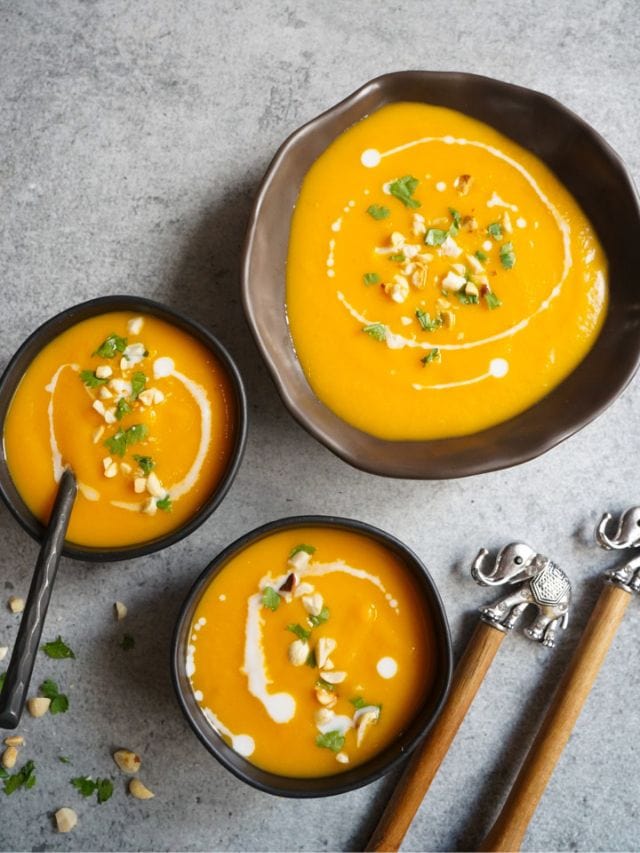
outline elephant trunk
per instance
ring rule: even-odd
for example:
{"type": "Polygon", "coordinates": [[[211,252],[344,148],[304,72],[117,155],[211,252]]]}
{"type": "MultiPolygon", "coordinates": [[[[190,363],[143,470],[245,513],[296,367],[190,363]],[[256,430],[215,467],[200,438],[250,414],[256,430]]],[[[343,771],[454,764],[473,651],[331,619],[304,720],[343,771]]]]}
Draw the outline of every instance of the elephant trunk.
{"type": "MultiPolygon", "coordinates": [[[[472,565],[471,572],[472,576],[477,583],[488,586],[497,586],[503,584],[505,579],[493,579],[491,574],[485,574],[482,567],[487,563],[488,551],[484,548],[479,551],[477,556],[472,565]]],[[[495,572],[495,567],[493,571],[495,572]]]]}
{"type": "Polygon", "coordinates": [[[625,513],[620,519],[617,530],[613,538],[609,537],[607,530],[608,525],[612,518],[611,514],[607,513],[603,515],[597,529],[596,536],[598,543],[604,548],[609,550],[630,548],[637,543],[629,536],[628,528],[628,524],[625,524],[625,513]]]}

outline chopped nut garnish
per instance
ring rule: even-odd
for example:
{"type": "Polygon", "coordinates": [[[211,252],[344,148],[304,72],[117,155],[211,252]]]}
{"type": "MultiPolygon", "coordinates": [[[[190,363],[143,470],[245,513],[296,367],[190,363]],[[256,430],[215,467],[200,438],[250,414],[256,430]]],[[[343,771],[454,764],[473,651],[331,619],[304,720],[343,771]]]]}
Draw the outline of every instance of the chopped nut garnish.
{"type": "Polygon", "coordinates": [[[104,418],[106,423],[110,425],[115,424],[117,421],[116,413],[114,408],[108,408],[104,413],[104,418]]]}
{"type": "Polygon", "coordinates": [[[408,280],[403,275],[395,274],[393,282],[383,284],[383,288],[386,294],[390,296],[393,301],[399,304],[403,303],[409,295],[410,289],[408,280]]]}
{"type": "Polygon", "coordinates": [[[73,829],[77,825],[78,819],[76,812],[72,809],[68,807],[61,807],[55,814],[56,825],[59,833],[67,833],[73,829]]]}
{"type": "Polygon", "coordinates": [[[502,218],[502,222],[505,232],[510,234],[513,233],[513,228],[511,223],[511,219],[508,211],[504,211],[502,218]]]}
{"type": "Polygon", "coordinates": [[[25,606],[25,602],[23,598],[14,596],[10,596],[8,600],[8,607],[12,613],[19,613],[23,611],[25,606]]]}
{"type": "Polygon", "coordinates": [[[310,650],[308,643],[302,639],[297,639],[290,644],[288,650],[288,658],[290,663],[294,666],[301,666],[305,664],[309,656],[310,650]]]}
{"type": "Polygon", "coordinates": [[[4,742],[6,746],[20,747],[24,745],[24,737],[17,735],[9,736],[4,739],[4,742]]]}
{"type": "Polygon", "coordinates": [[[27,707],[30,714],[36,718],[43,716],[48,712],[51,701],[49,698],[43,697],[35,697],[27,700],[27,707]]]}
{"type": "Polygon", "coordinates": [[[128,610],[125,604],[117,600],[114,604],[114,610],[117,621],[122,621],[126,618],[128,610]]]}
{"type": "Polygon", "coordinates": [[[129,320],[127,324],[127,329],[130,334],[134,335],[138,335],[142,330],[144,323],[143,317],[137,317],[129,320]]]}
{"type": "Polygon", "coordinates": [[[129,787],[129,793],[136,798],[142,800],[147,800],[152,798],[155,796],[139,779],[135,778],[130,780],[129,787]]]}
{"type": "Polygon", "coordinates": [[[315,690],[315,694],[318,702],[325,707],[332,708],[337,702],[337,698],[334,693],[320,686],[316,686],[315,690]]]}
{"type": "Polygon", "coordinates": [[[302,595],[302,603],[305,610],[309,615],[317,616],[321,613],[323,606],[323,596],[319,593],[314,593],[310,595],[302,595]]]}
{"type": "Polygon", "coordinates": [[[324,668],[329,657],[337,647],[337,643],[334,639],[327,637],[320,637],[316,643],[315,650],[316,661],[319,668],[324,668]]]}
{"type": "Polygon", "coordinates": [[[146,389],[139,394],[138,398],[141,403],[146,406],[151,406],[153,403],[153,389],[146,389]]]}
{"type": "Polygon", "coordinates": [[[466,256],[469,266],[477,273],[484,273],[484,268],[481,262],[475,256],[471,254],[467,254],[466,256]]]}
{"type": "MultiPolygon", "coordinates": [[[[307,566],[311,559],[311,555],[303,550],[301,550],[288,559],[288,566],[296,570],[301,570],[307,566]]],[[[296,595],[305,594],[299,591],[305,587],[308,587],[310,592],[314,589],[308,584],[301,584],[298,588],[296,595]]]]}
{"type": "Polygon", "coordinates": [[[113,394],[111,392],[106,386],[102,386],[99,391],[99,395],[102,400],[109,400],[113,398],[113,394]]]}
{"type": "Polygon", "coordinates": [[[348,764],[349,762],[349,757],[346,753],[341,751],[336,754],[336,761],[337,761],[342,764],[348,764]]]}
{"type": "Polygon", "coordinates": [[[446,328],[454,328],[456,320],[456,316],[454,312],[450,310],[442,311],[440,316],[441,316],[443,323],[446,328]]]}
{"type": "Polygon", "coordinates": [[[393,232],[390,239],[391,245],[394,249],[398,249],[403,247],[405,243],[405,237],[399,232],[393,232]]]}
{"type": "Polygon", "coordinates": [[[101,365],[96,368],[95,373],[96,377],[102,379],[106,379],[112,376],[112,368],[108,365],[101,365]]]}
{"type": "Polygon", "coordinates": [[[127,774],[132,774],[137,773],[141,765],[141,759],[139,755],[129,750],[121,749],[113,753],[113,759],[121,771],[127,774]]]}
{"type": "Polygon", "coordinates": [[[447,236],[443,243],[441,244],[440,248],[443,255],[450,257],[458,257],[463,251],[456,242],[451,236],[447,236]]]}
{"type": "Polygon", "coordinates": [[[474,216],[464,216],[462,219],[462,226],[467,232],[472,233],[478,230],[478,223],[474,216]]]}
{"type": "Polygon", "coordinates": [[[104,471],[107,471],[110,466],[112,465],[113,461],[112,456],[108,456],[103,458],[102,462],[104,471]]]}
{"type": "Polygon", "coordinates": [[[347,678],[347,673],[342,671],[321,671],[321,678],[325,681],[330,684],[338,684],[343,682],[347,678]]]}
{"type": "Polygon", "coordinates": [[[328,708],[324,707],[315,711],[314,716],[315,723],[319,726],[324,725],[330,721],[335,715],[335,712],[328,708]]]}
{"type": "Polygon", "coordinates": [[[466,278],[450,270],[442,281],[442,286],[444,289],[456,292],[462,289],[466,283],[466,278]]]}
{"type": "Polygon", "coordinates": [[[8,770],[13,768],[16,763],[18,755],[18,749],[14,746],[9,746],[3,751],[1,762],[3,767],[8,770]]]}
{"type": "Polygon", "coordinates": [[[412,217],[412,234],[415,236],[423,236],[426,232],[425,218],[420,214],[414,213],[412,217]]]}
{"type": "Polygon", "coordinates": [[[379,711],[371,709],[366,711],[358,717],[356,722],[357,736],[356,740],[358,748],[360,747],[369,728],[373,725],[377,723],[379,716],[379,711]]]}
{"type": "Polygon", "coordinates": [[[470,190],[473,180],[472,176],[468,174],[462,174],[454,180],[453,184],[460,196],[466,196],[470,190]]]}
{"type": "Polygon", "coordinates": [[[92,407],[96,412],[102,416],[104,416],[105,410],[104,404],[99,400],[94,400],[92,407]]]}
{"type": "Polygon", "coordinates": [[[478,296],[479,292],[478,288],[473,282],[468,282],[465,288],[465,294],[468,296],[478,296]]]}
{"type": "Polygon", "coordinates": [[[447,300],[443,298],[438,298],[436,302],[436,306],[441,312],[451,308],[451,303],[447,300]]]}
{"type": "Polygon", "coordinates": [[[140,494],[145,492],[147,487],[147,481],[146,477],[136,477],[134,480],[134,489],[135,493],[140,494]]]}
{"type": "Polygon", "coordinates": [[[95,429],[92,435],[92,440],[94,444],[98,443],[104,434],[105,430],[104,426],[100,426],[95,429]]]}
{"type": "Polygon", "coordinates": [[[423,289],[426,287],[427,279],[427,270],[425,267],[421,267],[413,273],[412,277],[411,282],[413,286],[419,289],[423,289]]]}
{"type": "Polygon", "coordinates": [[[166,492],[160,480],[153,470],[147,477],[146,486],[147,490],[153,497],[162,498],[165,496],[166,492]]]}
{"type": "Polygon", "coordinates": [[[117,475],[119,470],[118,463],[112,461],[111,463],[104,472],[104,476],[107,478],[113,478],[117,475]]]}
{"type": "Polygon", "coordinates": [[[462,263],[456,263],[451,265],[451,269],[457,274],[461,276],[465,276],[466,272],[466,267],[462,263]]]}
{"type": "Polygon", "coordinates": [[[132,473],[132,468],[128,463],[122,462],[120,464],[120,470],[123,474],[127,475],[132,473]]]}

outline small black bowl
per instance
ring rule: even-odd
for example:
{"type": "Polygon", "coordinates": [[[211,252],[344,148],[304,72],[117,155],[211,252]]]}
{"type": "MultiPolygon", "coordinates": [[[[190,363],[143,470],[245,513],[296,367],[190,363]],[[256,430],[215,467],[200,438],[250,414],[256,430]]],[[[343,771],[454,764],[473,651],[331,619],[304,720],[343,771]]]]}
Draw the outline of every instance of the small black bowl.
{"type": "Polygon", "coordinates": [[[180,612],[172,641],[171,662],[172,678],[180,705],[194,732],[209,752],[225,767],[241,780],[260,790],[273,795],[296,798],[322,797],[345,793],[371,783],[397,766],[418,744],[434,723],[447,697],[452,673],[452,646],[445,609],[433,579],[417,555],[392,535],[363,522],[338,517],[310,515],[289,517],[268,523],[242,536],[221,552],[198,578],[188,594],[180,612]],[[417,583],[432,619],[436,644],[436,673],[433,687],[407,728],[395,741],[367,762],[340,774],[314,778],[284,776],[266,771],[254,765],[233,750],[209,724],[196,701],[186,673],[186,657],[192,618],[201,596],[215,575],[220,572],[231,559],[248,545],[277,531],[304,526],[346,529],[363,534],[380,543],[400,557],[417,583]]]}
{"type": "MultiPolygon", "coordinates": [[[[172,545],[190,534],[206,520],[220,504],[231,485],[239,467],[245,447],[247,428],[247,408],[245,391],[238,369],[225,348],[207,329],[171,308],[141,297],[120,295],[92,299],[63,311],[46,322],[32,333],[13,356],[0,379],[0,436],[4,433],[5,418],[16,390],[25,372],[36,355],[49,343],[68,328],[90,317],[113,311],[132,311],[155,316],[183,330],[199,341],[216,356],[229,378],[234,395],[235,417],[235,436],[227,467],[217,486],[197,512],[183,525],[167,534],[138,544],[108,548],[83,546],[66,541],[62,554],[79,560],[100,562],[130,559],[147,555],[172,545]]],[[[42,540],[45,528],[25,504],[10,475],[3,441],[0,453],[0,495],[10,511],[27,532],[38,541],[42,540]]]]}

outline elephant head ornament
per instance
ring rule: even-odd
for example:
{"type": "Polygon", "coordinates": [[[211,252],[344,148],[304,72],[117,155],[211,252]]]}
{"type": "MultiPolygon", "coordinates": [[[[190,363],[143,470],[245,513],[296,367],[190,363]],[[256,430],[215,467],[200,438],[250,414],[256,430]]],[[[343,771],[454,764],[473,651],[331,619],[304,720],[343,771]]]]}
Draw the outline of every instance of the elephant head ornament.
{"type": "Polygon", "coordinates": [[[571,585],[567,576],[558,566],[526,544],[517,542],[506,545],[499,552],[492,566],[487,549],[481,549],[472,566],[471,572],[474,579],[481,585],[494,586],[520,584],[519,588],[492,605],[481,608],[482,619],[503,631],[511,630],[528,605],[532,604],[538,608],[538,614],[532,625],[524,632],[531,639],[553,648],[558,627],[566,628],[568,618],[568,611],[571,598],[571,585]]]}
{"type": "Polygon", "coordinates": [[[606,549],[625,549],[640,546],[640,507],[632,507],[624,512],[619,519],[616,532],[611,537],[607,531],[613,516],[609,513],[604,514],[596,531],[596,539],[601,546],[606,549]]]}

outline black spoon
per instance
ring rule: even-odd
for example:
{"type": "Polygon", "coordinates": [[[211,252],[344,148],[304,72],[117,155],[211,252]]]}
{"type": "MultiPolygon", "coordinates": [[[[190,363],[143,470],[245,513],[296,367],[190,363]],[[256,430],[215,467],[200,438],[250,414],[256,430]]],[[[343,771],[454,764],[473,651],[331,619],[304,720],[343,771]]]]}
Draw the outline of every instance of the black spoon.
{"type": "Polygon", "coordinates": [[[68,468],[62,473],[57,494],[36,564],[23,615],[0,697],[0,728],[13,729],[18,726],[24,706],[53,586],[62,552],[65,537],[77,492],[77,485],[74,473],[68,468]]]}

